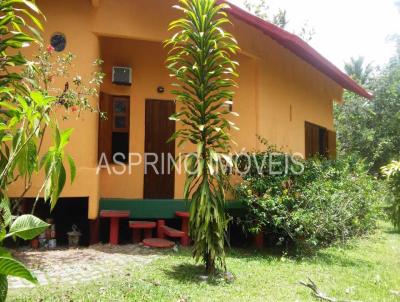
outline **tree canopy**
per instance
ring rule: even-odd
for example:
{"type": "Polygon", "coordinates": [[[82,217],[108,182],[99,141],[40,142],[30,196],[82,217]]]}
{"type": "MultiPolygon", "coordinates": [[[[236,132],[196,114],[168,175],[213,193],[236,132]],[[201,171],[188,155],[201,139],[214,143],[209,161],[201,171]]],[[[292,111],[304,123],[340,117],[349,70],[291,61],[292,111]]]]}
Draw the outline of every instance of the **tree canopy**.
{"type": "MultiPolygon", "coordinates": [[[[365,86],[373,93],[374,97],[372,101],[368,101],[352,93],[345,93],[345,104],[335,106],[335,120],[338,137],[339,149],[340,153],[352,154],[365,159],[370,166],[370,172],[378,174],[381,167],[398,158],[400,147],[400,63],[400,46],[396,55],[390,60],[388,64],[377,70],[376,75],[372,76],[367,82],[366,78],[367,68],[351,69],[348,71],[354,71],[354,74],[358,73],[358,80],[361,82],[365,80],[365,86]]],[[[359,66],[360,61],[358,60],[356,65],[359,66]]]]}

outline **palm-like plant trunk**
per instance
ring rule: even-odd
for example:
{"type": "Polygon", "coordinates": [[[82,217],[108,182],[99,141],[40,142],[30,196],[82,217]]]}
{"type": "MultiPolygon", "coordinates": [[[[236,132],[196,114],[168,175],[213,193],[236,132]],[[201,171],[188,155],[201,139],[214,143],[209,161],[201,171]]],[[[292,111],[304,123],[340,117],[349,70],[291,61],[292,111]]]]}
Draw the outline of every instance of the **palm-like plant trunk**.
{"type": "Polygon", "coordinates": [[[227,220],[225,212],[224,171],[221,167],[221,157],[224,162],[232,163],[227,155],[230,147],[230,138],[229,131],[235,124],[224,117],[231,114],[226,105],[231,105],[233,94],[231,88],[237,85],[232,78],[238,75],[235,71],[238,64],[230,59],[230,55],[238,49],[235,39],[220,26],[230,23],[224,10],[229,7],[225,4],[217,4],[215,0],[179,0],[181,6],[174,6],[184,12],[184,18],[171,22],[170,29],[178,31],[173,37],[165,42],[171,49],[167,60],[169,69],[178,82],[174,84],[177,88],[173,92],[182,105],[182,110],[169,118],[183,124],[183,128],[174,133],[170,140],[179,139],[178,146],[188,142],[197,146],[197,153],[187,155],[188,171],[196,173],[187,173],[184,191],[184,197],[191,200],[189,225],[190,235],[194,242],[193,251],[194,258],[205,263],[207,273],[211,274],[215,273],[217,264],[225,269],[224,235],[227,225],[227,220]]]}

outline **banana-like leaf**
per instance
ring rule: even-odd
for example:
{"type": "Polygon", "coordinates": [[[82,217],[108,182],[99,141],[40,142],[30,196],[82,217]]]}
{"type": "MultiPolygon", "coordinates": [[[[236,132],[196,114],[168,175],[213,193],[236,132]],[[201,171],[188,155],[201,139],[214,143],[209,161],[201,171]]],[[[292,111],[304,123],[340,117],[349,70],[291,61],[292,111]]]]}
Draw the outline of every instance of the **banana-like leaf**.
{"type": "Polygon", "coordinates": [[[33,283],[37,283],[38,281],[35,275],[31,272],[20,262],[12,258],[6,257],[0,257],[0,275],[11,276],[13,276],[25,279],[33,283]]]}
{"type": "Polygon", "coordinates": [[[40,219],[32,215],[23,215],[18,217],[11,225],[9,232],[6,237],[16,236],[25,240],[30,240],[36,237],[45,231],[45,229],[49,227],[49,225],[40,219]]]}
{"type": "Polygon", "coordinates": [[[8,291],[8,283],[7,276],[2,274],[1,276],[0,274],[0,302],[4,302],[6,299],[8,291]]]}
{"type": "Polygon", "coordinates": [[[11,258],[12,256],[11,257],[11,252],[5,248],[4,247],[0,247],[0,257],[6,257],[11,258]]]}

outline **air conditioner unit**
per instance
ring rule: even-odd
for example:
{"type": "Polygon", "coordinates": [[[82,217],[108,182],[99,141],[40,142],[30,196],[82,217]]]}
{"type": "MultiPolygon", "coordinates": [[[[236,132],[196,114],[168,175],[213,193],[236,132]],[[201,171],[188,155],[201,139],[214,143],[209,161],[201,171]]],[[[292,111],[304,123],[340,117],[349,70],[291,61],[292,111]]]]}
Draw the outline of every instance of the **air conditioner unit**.
{"type": "Polygon", "coordinates": [[[112,70],[112,82],[113,84],[122,85],[131,85],[132,83],[132,68],[128,67],[118,67],[114,66],[112,70]]]}

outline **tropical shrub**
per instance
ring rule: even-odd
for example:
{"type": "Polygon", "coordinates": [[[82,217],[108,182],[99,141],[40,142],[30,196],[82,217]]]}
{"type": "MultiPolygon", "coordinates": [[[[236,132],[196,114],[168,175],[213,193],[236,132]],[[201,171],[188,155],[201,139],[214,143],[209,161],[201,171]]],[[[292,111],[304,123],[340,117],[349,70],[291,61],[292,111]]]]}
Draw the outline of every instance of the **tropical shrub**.
{"type": "Polygon", "coordinates": [[[374,229],[380,215],[383,196],[383,184],[369,175],[363,163],[349,159],[329,160],[322,158],[316,158],[304,160],[277,151],[276,147],[268,147],[267,151],[250,154],[250,161],[239,158],[238,162],[241,166],[250,164],[254,167],[263,167],[262,170],[256,169],[249,169],[243,176],[243,182],[235,188],[236,197],[243,203],[247,211],[238,221],[247,232],[255,234],[262,231],[279,238],[278,243],[293,243],[299,248],[310,249],[324,246],[339,240],[344,241],[351,237],[364,234],[374,229]],[[274,167],[271,174],[271,163],[274,167]]]}
{"type": "Polygon", "coordinates": [[[393,194],[393,198],[389,202],[389,216],[394,226],[400,231],[400,161],[394,161],[386,166],[382,168],[383,174],[388,177],[389,181],[389,185],[392,190],[393,194]]]}
{"type": "MultiPolygon", "coordinates": [[[[43,168],[45,172],[45,181],[41,191],[44,190],[46,200],[50,200],[53,208],[66,181],[66,172],[63,164],[64,154],[64,147],[68,142],[73,129],[60,132],[53,108],[59,104],[56,96],[50,95],[46,89],[35,85],[34,79],[28,77],[22,70],[30,69],[39,77],[40,72],[34,62],[30,62],[20,53],[9,55],[9,48],[18,49],[29,46],[33,42],[40,44],[40,36],[36,28],[31,27],[24,21],[23,17],[28,16],[30,22],[36,25],[38,29],[42,29],[41,21],[32,14],[41,15],[41,13],[33,2],[23,0],[21,1],[4,1],[0,3],[0,9],[3,14],[0,47],[3,59],[0,68],[1,76],[0,89],[0,197],[2,202],[8,203],[8,186],[20,178],[25,180],[26,187],[21,196],[29,189],[32,175],[43,168]],[[41,159],[40,155],[44,136],[47,126],[53,130],[53,145],[41,159]],[[14,5],[24,5],[28,8],[15,8],[14,5]],[[30,13],[27,9],[33,10],[30,13]]],[[[70,157],[69,162],[73,179],[75,168],[73,161],[70,157]]]]}
{"type": "Polygon", "coordinates": [[[175,35],[165,43],[170,49],[169,56],[167,60],[169,70],[176,81],[174,85],[178,88],[173,92],[176,96],[176,100],[181,106],[178,113],[174,114],[170,119],[181,123],[182,127],[172,136],[171,140],[177,139],[179,146],[188,142],[197,146],[197,153],[186,155],[188,171],[184,188],[184,197],[191,200],[190,213],[190,235],[194,242],[193,253],[195,259],[204,261],[208,274],[214,273],[217,263],[225,269],[224,236],[228,221],[224,211],[225,203],[224,174],[220,166],[220,156],[231,162],[227,155],[230,145],[229,128],[234,127],[232,122],[227,120],[226,115],[231,114],[226,105],[232,104],[231,100],[233,96],[232,87],[236,85],[232,77],[236,76],[235,70],[237,63],[230,59],[232,53],[235,53],[238,47],[235,39],[221,27],[230,23],[224,10],[229,7],[225,4],[217,4],[216,0],[179,0],[181,6],[174,6],[183,12],[184,17],[172,22],[169,29],[176,31],[175,35]]]}
{"type": "MultiPolygon", "coordinates": [[[[38,17],[42,14],[33,2],[24,0],[0,1],[0,53],[1,57],[0,66],[0,215],[0,245],[8,237],[14,238],[18,237],[27,240],[31,239],[43,232],[48,225],[39,219],[31,215],[25,215],[15,218],[11,214],[9,199],[7,194],[9,185],[20,177],[29,177],[38,167],[38,150],[42,135],[41,130],[43,123],[49,124],[52,120],[49,116],[48,106],[54,99],[37,91],[31,91],[29,86],[24,81],[23,75],[17,72],[27,66],[28,62],[18,50],[33,43],[39,43],[40,37],[38,30],[43,29],[38,17]],[[23,19],[28,17],[28,22],[23,19]]],[[[23,264],[13,259],[8,251],[1,246],[0,251],[0,301],[5,301],[8,287],[7,276],[11,275],[19,277],[35,283],[37,279],[23,264]]],[[[54,179],[53,186],[47,189],[48,195],[54,196],[59,195],[62,185],[61,168],[54,172],[53,168],[46,168],[46,175],[54,179]]],[[[56,138],[57,146],[64,145],[68,140],[69,136],[61,135],[56,126],[58,138],[56,138]]],[[[53,167],[57,160],[47,159],[44,164],[49,167],[53,167]]],[[[60,152],[62,148],[57,148],[53,153],[60,152]]]]}
{"type": "MultiPolygon", "coordinates": [[[[8,215],[9,211],[5,210],[4,205],[1,208],[2,212],[1,218],[4,219],[1,223],[0,242],[1,245],[6,238],[20,238],[24,240],[31,240],[43,232],[49,225],[33,215],[23,215],[12,219],[11,215],[8,215]]],[[[25,279],[33,283],[38,283],[36,276],[32,273],[20,262],[12,258],[11,253],[6,249],[0,246],[0,302],[5,301],[8,290],[8,283],[7,276],[13,276],[25,279]]]]}
{"type": "Polygon", "coordinates": [[[24,83],[32,90],[39,91],[45,95],[50,95],[56,98],[56,102],[52,111],[63,108],[63,118],[66,119],[70,118],[72,114],[79,117],[82,112],[98,112],[98,105],[92,105],[90,98],[99,96],[99,89],[105,75],[101,70],[103,60],[97,59],[93,62],[94,69],[89,79],[83,78],[76,69],[74,62],[76,55],[70,52],[60,54],[54,51],[53,47],[50,45],[45,48],[41,47],[38,52],[30,62],[25,67],[22,74],[24,83]],[[62,86],[55,84],[64,83],[62,86]]]}
{"type": "MultiPolygon", "coordinates": [[[[38,56],[32,61],[28,61],[19,50],[35,43],[42,47],[40,32],[43,28],[41,22],[42,14],[33,1],[23,0],[0,1],[0,168],[0,246],[7,237],[29,240],[43,232],[48,225],[32,215],[12,216],[8,191],[9,186],[17,180],[22,180],[25,184],[20,200],[24,196],[31,186],[31,180],[33,175],[43,169],[45,176],[44,183],[38,195],[43,191],[45,200],[49,200],[53,209],[66,182],[66,171],[63,161],[67,158],[71,172],[72,182],[76,172],[74,161],[63,153],[73,129],[60,130],[57,121],[57,108],[61,108],[91,109],[87,102],[90,96],[95,94],[102,78],[102,73],[95,74],[91,87],[84,86],[80,77],[76,77],[71,85],[66,84],[61,92],[50,85],[53,77],[67,75],[63,66],[68,67],[71,61],[70,56],[60,57],[55,64],[51,63],[52,49],[41,50],[38,56]],[[48,127],[53,133],[53,143],[47,151],[42,149],[44,136],[48,127]],[[57,69],[57,73],[52,72],[57,69]]],[[[27,279],[32,282],[37,282],[35,276],[31,273],[19,262],[13,259],[6,249],[0,247],[0,301],[4,301],[7,294],[7,276],[11,275],[27,279]]]]}
{"type": "MultiPolygon", "coordinates": [[[[75,56],[71,53],[57,55],[51,45],[44,49],[41,45],[36,56],[30,62],[20,53],[16,56],[7,56],[11,63],[2,66],[5,74],[1,93],[0,132],[1,149],[0,154],[1,182],[1,193],[6,197],[6,187],[16,179],[23,179],[25,186],[19,198],[12,200],[12,210],[16,209],[26,193],[32,186],[32,177],[42,168],[45,173],[45,182],[37,195],[36,202],[43,191],[45,200],[49,200],[53,209],[66,181],[66,171],[64,165],[64,159],[68,162],[71,172],[71,181],[75,178],[76,170],[73,159],[68,155],[64,154],[64,149],[74,129],[60,130],[57,119],[61,113],[63,119],[69,118],[72,114],[78,117],[82,111],[98,112],[98,106],[91,105],[90,98],[98,96],[99,87],[102,82],[104,75],[100,70],[102,60],[96,60],[93,64],[95,69],[90,79],[86,82],[73,68],[73,63],[75,56]],[[53,144],[42,157],[43,140],[49,130],[53,132],[53,144]],[[21,68],[21,73],[12,73],[7,69],[15,67],[15,64],[21,68]],[[55,83],[66,83],[61,87],[55,83]],[[71,77],[73,71],[75,76],[71,77]]],[[[41,13],[33,3],[26,1],[36,12],[41,13]]],[[[34,23],[41,29],[40,21],[36,19],[34,23]]],[[[40,35],[31,40],[39,43],[40,35]]],[[[14,48],[20,45],[14,44],[14,48]]],[[[32,27],[27,27],[32,31],[32,27]]]]}
{"type": "MultiPolygon", "coordinates": [[[[32,170],[33,173],[20,174],[19,177],[24,178],[25,188],[20,197],[12,200],[12,210],[17,209],[24,196],[24,193],[30,189],[32,184],[32,176],[41,168],[45,168],[45,183],[37,194],[36,201],[31,212],[34,214],[36,204],[43,190],[45,201],[50,200],[51,209],[53,209],[65,184],[65,177],[64,158],[68,161],[71,173],[71,181],[75,179],[76,171],[74,162],[71,156],[64,154],[64,147],[68,142],[73,129],[68,129],[62,132],[58,128],[57,118],[61,115],[63,120],[75,117],[79,118],[82,112],[99,112],[99,107],[91,105],[91,98],[99,96],[99,89],[104,77],[100,69],[103,62],[99,59],[93,62],[94,70],[90,79],[86,80],[74,70],[74,60],[76,56],[71,53],[56,54],[51,45],[45,49],[41,47],[35,57],[25,67],[22,73],[23,77],[22,83],[32,91],[38,98],[45,98],[50,101],[43,110],[44,114],[40,117],[43,119],[37,137],[30,143],[37,149],[30,158],[30,162],[26,164],[37,168],[32,170]],[[43,157],[39,157],[43,146],[42,142],[49,128],[54,134],[53,145],[43,157]],[[62,87],[54,83],[65,83],[62,87]],[[59,189],[51,191],[51,188],[59,189]]],[[[34,104],[30,104],[31,109],[35,109],[34,104]]],[[[100,116],[104,118],[104,113],[100,112],[100,116]]]]}

